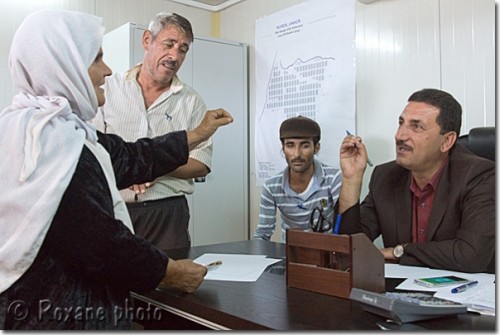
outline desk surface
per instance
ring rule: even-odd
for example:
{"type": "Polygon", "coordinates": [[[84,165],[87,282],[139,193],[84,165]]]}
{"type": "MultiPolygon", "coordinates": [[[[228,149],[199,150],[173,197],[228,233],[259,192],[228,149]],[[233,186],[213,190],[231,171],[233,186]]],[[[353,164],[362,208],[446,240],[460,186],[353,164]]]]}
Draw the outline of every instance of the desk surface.
{"type": "MultiPolygon", "coordinates": [[[[153,328],[176,329],[189,326],[180,326],[179,319],[185,320],[201,327],[192,329],[224,329],[247,330],[271,329],[278,330],[381,330],[377,324],[386,322],[385,318],[364,311],[359,303],[345,299],[294,288],[287,288],[284,272],[285,265],[284,261],[271,266],[262,274],[256,282],[233,282],[205,280],[194,294],[183,293],[173,289],[160,289],[141,295],[131,293],[137,303],[152,305],[175,317],[177,321],[169,321],[162,317],[163,322],[156,322],[153,328]]],[[[172,259],[188,258],[194,259],[205,253],[265,254],[273,258],[285,258],[285,245],[280,243],[252,240],[171,250],[167,252],[172,259]]],[[[496,330],[495,317],[467,313],[461,315],[417,322],[402,325],[398,330],[496,330]]],[[[398,283],[388,279],[385,290],[392,290],[398,283]]]]}

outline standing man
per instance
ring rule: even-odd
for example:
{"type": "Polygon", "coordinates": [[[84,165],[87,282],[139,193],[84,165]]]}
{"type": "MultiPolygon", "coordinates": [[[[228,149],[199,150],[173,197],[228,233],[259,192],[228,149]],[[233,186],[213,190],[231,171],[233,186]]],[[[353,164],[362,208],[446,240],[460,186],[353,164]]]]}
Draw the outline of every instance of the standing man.
{"type": "Polygon", "coordinates": [[[347,136],[341,145],[340,158],[343,177],[343,183],[339,201],[339,211],[342,215],[342,233],[364,232],[372,241],[381,235],[385,247],[381,251],[386,260],[398,262],[403,265],[413,265],[467,272],[495,272],[495,163],[475,155],[456,143],[461,127],[461,106],[449,93],[435,89],[424,89],[412,94],[399,118],[399,126],[395,136],[396,160],[377,166],[372,173],[368,194],[363,202],[359,204],[361,184],[367,161],[366,150],[359,137],[347,136]]]}
{"type": "Polygon", "coordinates": [[[260,203],[259,224],[255,231],[253,239],[269,240],[274,232],[276,224],[276,209],[280,210],[282,221],[282,242],[286,242],[286,230],[290,228],[298,228],[304,230],[311,230],[311,225],[310,221],[313,210],[317,209],[317,216],[321,213],[322,218],[317,217],[320,221],[324,218],[329,225],[317,227],[321,229],[331,230],[333,215],[333,207],[339,195],[341,184],[341,169],[326,166],[313,156],[319,152],[321,131],[319,125],[314,121],[305,117],[299,116],[285,120],[280,127],[280,139],[282,143],[282,148],[288,166],[281,172],[265,181],[261,194],[260,203]]]}
{"type": "MultiPolygon", "coordinates": [[[[129,70],[124,74],[115,74],[107,78],[105,86],[106,103],[99,111],[94,121],[98,129],[106,133],[118,134],[127,141],[134,141],[140,138],[156,136],[179,130],[191,130],[199,124],[207,110],[204,100],[190,87],[182,82],[176,75],[184,60],[193,41],[193,34],[190,22],[181,15],[163,12],[156,15],[143,35],[142,42],[144,53],[143,62],[129,70]]],[[[168,174],[146,183],[121,190],[121,194],[127,204],[136,234],[140,235],[161,249],[177,248],[190,246],[189,225],[189,210],[185,194],[191,194],[194,190],[193,178],[206,176],[210,171],[212,151],[212,142],[210,138],[190,152],[188,163],[168,174]]]]}

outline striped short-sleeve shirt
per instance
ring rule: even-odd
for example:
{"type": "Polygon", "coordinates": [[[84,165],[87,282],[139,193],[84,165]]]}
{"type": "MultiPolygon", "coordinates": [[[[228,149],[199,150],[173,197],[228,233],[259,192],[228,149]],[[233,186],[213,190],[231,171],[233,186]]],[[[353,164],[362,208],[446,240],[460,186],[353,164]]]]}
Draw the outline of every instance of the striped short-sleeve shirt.
{"type": "Polygon", "coordinates": [[[339,196],[342,177],[340,169],[325,165],[316,159],[314,161],[314,172],[312,184],[304,193],[298,194],[290,188],[288,181],[288,166],[281,172],[266,180],[263,186],[260,199],[259,222],[252,239],[270,240],[270,239],[275,230],[277,209],[279,210],[282,221],[281,227],[282,231],[281,241],[286,243],[286,230],[290,228],[298,228],[306,231],[310,231],[310,219],[311,213],[315,207],[321,207],[326,218],[331,222],[334,216],[334,205],[339,196]]]}
{"type": "MultiPolygon", "coordinates": [[[[201,121],[207,110],[205,103],[199,94],[187,85],[181,82],[176,75],[173,80],[170,89],[162,93],[150,107],[146,109],[141,89],[136,79],[141,68],[140,64],[123,74],[117,73],[107,77],[104,87],[106,102],[98,111],[96,117],[92,122],[96,125],[97,129],[105,133],[117,134],[127,141],[135,141],[140,138],[146,137],[150,138],[174,131],[194,129],[201,121]]],[[[156,183],[144,194],[138,194],[138,201],[155,200],[185,194],[191,194],[194,190],[194,183],[192,179],[183,179],[166,176],[158,177],[156,183]]],[[[213,140],[209,139],[190,152],[189,157],[200,161],[211,169],[212,145],[213,140]]],[[[125,188],[119,192],[126,202],[135,202],[135,193],[125,188]]]]}

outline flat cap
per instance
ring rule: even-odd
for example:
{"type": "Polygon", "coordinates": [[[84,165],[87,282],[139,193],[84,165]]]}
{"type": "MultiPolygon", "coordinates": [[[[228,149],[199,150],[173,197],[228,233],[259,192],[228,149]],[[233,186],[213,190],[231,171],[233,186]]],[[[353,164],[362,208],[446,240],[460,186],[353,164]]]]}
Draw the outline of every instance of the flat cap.
{"type": "Polygon", "coordinates": [[[320,138],[321,133],[320,126],[313,120],[303,116],[296,116],[283,121],[280,127],[280,139],[289,138],[303,138],[316,137],[320,138]]]}

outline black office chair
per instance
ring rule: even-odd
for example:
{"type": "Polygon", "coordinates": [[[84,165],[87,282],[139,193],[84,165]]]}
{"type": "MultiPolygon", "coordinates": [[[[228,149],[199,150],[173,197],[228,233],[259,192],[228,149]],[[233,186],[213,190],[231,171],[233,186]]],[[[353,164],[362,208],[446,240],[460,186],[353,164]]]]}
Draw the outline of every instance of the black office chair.
{"type": "MultiPolygon", "coordinates": [[[[457,143],[461,144],[467,148],[472,152],[477,155],[495,162],[496,136],[496,132],[495,127],[480,127],[476,128],[472,128],[468,134],[463,135],[458,138],[457,143]]],[[[495,257],[494,257],[487,270],[488,273],[495,273],[495,257]]]]}
{"type": "Polygon", "coordinates": [[[469,132],[469,134],[462,135],[459,137],[457,142],[467,148],[475,154],[482,157],[490,160],[495,161],[496,137],[496,131],[495,127],[479,127],[477,128],[472,128],[469,132]]]}

